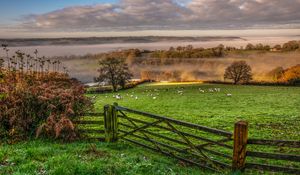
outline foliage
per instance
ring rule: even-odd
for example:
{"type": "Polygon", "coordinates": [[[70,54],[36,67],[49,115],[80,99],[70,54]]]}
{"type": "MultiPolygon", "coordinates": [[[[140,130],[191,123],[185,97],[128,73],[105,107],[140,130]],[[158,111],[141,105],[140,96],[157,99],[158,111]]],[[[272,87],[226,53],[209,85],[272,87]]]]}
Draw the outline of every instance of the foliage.
{"type": "Polygon", "coordinates": [[[283,43],[282,50],[285,51],[291,51],[300,50],[300,41],[297,41],[293,40],[295,41],[290,41],[284,44],[283,43]]]}
{"type": "Polygon", "coordinates": [[[294,66],[285,70],[281,78],[282,81],[287,82],[290,84],[300,84],[300,65],[295,65],[297,66],[294,66]]]}
{"type": "Polygon", "coordinates": [[[226,68],[224,76],[224,80],[225,79],[233,80],[233,83],[236,84],[241,83],[245,83],[249,82],[252,78],[251,67],[244,61],[235,61],[237,62],[233,62],[230,66],[226,68]]]}
{"type": "Polygon", "coordinates": [[[125,59],[113,57],[107,57],[105,58],[100,60],[99,62],[99,66],[98,73],[99,71],[99,76],[95,78],[95,81],[100,82],[108,82],[113,87],[113,91],[117,91],[118,90],[118,86],[120,86],[123,88],[125,88],[126,83],[131,79],[132,75],[130,71],[129,70],[128,66],[125,62],[125,59]]]}
{"type": "Polygon", "coordinates": [[[268,45],[264,45],[260,43],[255,45],[254,45],[250,43],[246,45],[245,50],[262,50],[269,51],[271,47],[268,45]]]}
{"type": "Polygon", "coordinates": [[[277,67],[275,68],[269,72],[267,74],[268,78],[269,77],[275,82],[279,80],[280,80],[280,77],[281,79],[284,73],[284,68],[282,67],[277,67]]]}
{"type": "MultiPolygon", "coordinates": [[[[223,57],[225,54],[225,49],[223,45],[218,46],[218,47],[206,49],[202,48],[193,48],[193,46],[189,45],[185,47],[180,46],[176,48],[176,49],[172,47],[168,50],[161,50],[153,51],[150,56],[150,57],[155,58],[159,58],[163,59],[170,58],[198,58],[217,57],[223,57]]],[[[164,64],[164,62],[161,63],[164,64]]]]}
{"type": "Polygon", "coordinates": [[[57,72],[43,71],[42,67],[38,69],[30,68],[29,64],[23,64],[24,59],[22,58],[25,54],[18,51],[12,58],[15,62],[7,62],[7,67],[0,76],[0,131],[2,136],[12,141],[20,140],[32,136],[36,133],[37,136],[44,135],[50,138],[61,138],[67,140],[71,140],[75,138],[75,128],[73,122],[79,114],[90,108],[90,102],[84,95],[84,87],[76,80],[69,78],[67,74],[57,72]]]}

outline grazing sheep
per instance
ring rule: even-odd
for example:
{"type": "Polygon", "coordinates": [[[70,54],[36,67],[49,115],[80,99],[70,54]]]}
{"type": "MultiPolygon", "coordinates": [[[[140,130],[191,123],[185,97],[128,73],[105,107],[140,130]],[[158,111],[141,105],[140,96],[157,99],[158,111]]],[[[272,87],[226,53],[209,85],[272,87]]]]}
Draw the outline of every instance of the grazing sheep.
{"type": "Polygon", "coordinates": [[[158,97],[153,97],[153,100],[156,100],[157,98],[158,97]]]}
{"type": "Polygon", "coordinates": [[[229,93],[227,94],[226,95],[226,96],[231,97],[233,95],[229,93]]]}
{"type": "Polygon", "coordinates": [[[135,97],[136,101],[138,98],[136,95],[135,97]]]}
{"type": "Polygon", "coordinates": [[[220,92],[220,88],[215,88],[213,89],[217,92],[220,92]]]}
{"type": "Polygon", "coordinates": [[[119,100],[123,99],[122,98],[122,97],[119,93],[117,96],[116,94],[116,99],[119,100]]]}

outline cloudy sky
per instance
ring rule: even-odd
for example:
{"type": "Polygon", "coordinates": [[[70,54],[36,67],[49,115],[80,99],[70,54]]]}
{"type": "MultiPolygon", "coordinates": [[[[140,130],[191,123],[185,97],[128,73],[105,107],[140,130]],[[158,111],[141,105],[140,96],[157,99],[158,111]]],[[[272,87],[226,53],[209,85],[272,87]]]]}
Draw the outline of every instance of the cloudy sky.
{"type": "Polygon", "coordinates": [[[294,31],[300,30],[300,0],[62,0],[53,0],[49,1],[35,0],[11,0],[7,1],[1,0],[0,11],[1,15],[0,22],[0,37],[49,37],[72,36],[89,36],[122,35],[151,35],[166,34],[170,32],[181,33],[193,31],[252,30],[270,29],[274,30],[285,29],[285,31],[294,31]]]}

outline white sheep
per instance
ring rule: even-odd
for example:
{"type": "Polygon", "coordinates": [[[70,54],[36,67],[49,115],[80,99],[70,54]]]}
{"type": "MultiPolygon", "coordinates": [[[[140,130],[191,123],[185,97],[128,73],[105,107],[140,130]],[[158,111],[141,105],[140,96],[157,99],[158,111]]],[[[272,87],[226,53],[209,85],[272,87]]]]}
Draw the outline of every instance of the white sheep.
{"type": "Polygon", "coordinates": [[[122,96],[118,94],[117,96],[116,94],[116,99],[119,100],[123,99],[122,98],[122,96]]]}

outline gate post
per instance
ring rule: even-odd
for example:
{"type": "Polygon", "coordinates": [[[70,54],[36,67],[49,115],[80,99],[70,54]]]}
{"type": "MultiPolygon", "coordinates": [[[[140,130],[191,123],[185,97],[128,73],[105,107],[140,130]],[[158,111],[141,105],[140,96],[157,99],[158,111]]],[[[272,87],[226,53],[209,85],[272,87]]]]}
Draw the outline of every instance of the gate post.
{"type": "Polygon", "coordinates": [[[117,141],[118,131],[118,124],[117,111],[116,107],[117,105],[116,103],[113,105],[105,105],[104,108],[104,118],[105,136],[105,141],[108,142],[113,142],[117,141]]]}
{"type": "Polygon", "coordinates": [[[233,158],[232,165],[233,171],[242,171],[245,169],[246,153],[246,149],[248,137],[248,122],[244,121],[240,121],[236,123],[235,122],[234,131],[234,139],[233,158]]]}

